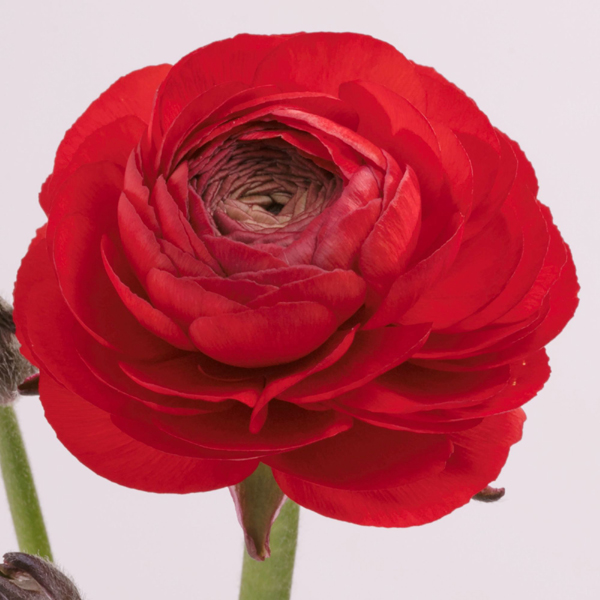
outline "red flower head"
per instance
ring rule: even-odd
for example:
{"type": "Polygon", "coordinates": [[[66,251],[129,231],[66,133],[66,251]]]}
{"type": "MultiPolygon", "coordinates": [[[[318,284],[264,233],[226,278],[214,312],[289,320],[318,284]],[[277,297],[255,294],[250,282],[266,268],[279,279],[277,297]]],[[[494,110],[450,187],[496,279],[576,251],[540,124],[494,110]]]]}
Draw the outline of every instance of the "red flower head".
{"type": "Polygon", "coordinates": [[[174,65],[143,68],[119,80],[94,102],[67,133],[58,150],[54,170],[42,189],[41,203],[48,216],[24,259],[15,290],[15,318],[24,353],[41,371],[40,394],[49,421],[66,447],[96,473],[124,485],[154,492],[196,492],[234,485],[252,473],[260,462],[270,466],[282,491],[301,505],[328,516],[365,525],[408,526],[433,521],[463,504],[498,476],[512,444],[519,440],[524,416],[519,407],[538,392],[550,374],[544,346],[559,333],[575,311],[577,286],[572,259],[546,208],[536,200],[537,185],[533,170],[517,145],[494,127],[465,94],[430,68],[415,65],[386,43],[361,35],[320,33],[285,36],[243,35],[198,49],[174,65]]]}

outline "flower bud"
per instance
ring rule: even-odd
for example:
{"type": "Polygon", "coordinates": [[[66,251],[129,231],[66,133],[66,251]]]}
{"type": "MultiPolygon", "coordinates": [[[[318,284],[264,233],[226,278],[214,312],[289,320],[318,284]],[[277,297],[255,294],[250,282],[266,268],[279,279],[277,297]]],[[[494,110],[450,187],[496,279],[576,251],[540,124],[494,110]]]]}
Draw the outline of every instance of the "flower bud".
{"type": "Polygon", "coordinates": [[[271,469],[264,464],[260,464],[253,474],[240,483],[229,488],[236,508],[238,519],[244,532],[246,548],[249,555],[257,561],[263,561],[270,556],[269,540],[271,528],[278,515],[281,508],[287,498],[280,489],[273,476],[271,469]]]}
{"type": "Polygon", "coordinates": [[[501,499],[505,494],[505,488],[496,488],[488,486],[485,488],[474,496],[473,495],[473,499],[478,501],[485,502],[495,502],[501,499]]]}
{"type": "Polygon", "coordinates": [[[18,393],[18,386],[23,382],[33,380],[27,384],[29,388],[36,388],[35,369],[19,352],[19,343],[15,335],[15,325],[13,319],[11,306],[4,299],[0,298],[0,406],[8,405],[14,401],[18,393]]]}
{"type": "Polygon", "coordinates": [[[4,554],[4,562],[0,567],[0,600],[81,600],[81,596],[72,581],[51,563],[39,557],[17,552],[4,554]]]}

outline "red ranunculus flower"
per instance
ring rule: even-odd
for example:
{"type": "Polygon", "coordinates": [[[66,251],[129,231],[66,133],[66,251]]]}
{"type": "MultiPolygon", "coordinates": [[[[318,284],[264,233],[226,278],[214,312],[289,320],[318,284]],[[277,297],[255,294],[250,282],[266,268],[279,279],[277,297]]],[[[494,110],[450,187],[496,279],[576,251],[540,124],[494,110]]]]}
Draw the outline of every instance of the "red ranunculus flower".
{"type": "Polygon", "coordinates": [[[463,504],[498,476],[512,444],[520,439],[524,416],[519,407],[539,391],[550,374],[544,347],[573,316],[578,288],[571,257],[546,208],[536,200],[537,185],[533,170],[516,143],[494,128],[468,97],[430,68],[415,65],[386,43],[362,35],[321,33],[280,36],[243,35],[198,49],[175,64],[144,68],[120,79],[94,102],[71,128],[58,149],[54,171],[42,188],[41,203],[48,216],[23,262],[16,285],[15,320],[25,355],[41,369],[40,392],[47,417],[65,446],[93,471],[123,485],[156,492],[197,492],[233,485],[250,475],[260,462],[270,466],[283,492],[299,504],[327,516],[366,525],[407,526],[433,521],[463,504]]]}

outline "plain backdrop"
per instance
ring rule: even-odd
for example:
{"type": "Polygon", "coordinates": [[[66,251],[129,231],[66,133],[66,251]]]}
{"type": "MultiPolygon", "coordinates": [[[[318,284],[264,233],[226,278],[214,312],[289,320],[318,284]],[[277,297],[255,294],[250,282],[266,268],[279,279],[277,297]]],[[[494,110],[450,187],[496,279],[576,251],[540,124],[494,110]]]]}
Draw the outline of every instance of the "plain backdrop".
{"type": "MultiPolygon", "coordinates": [[[[45,221],[36,199],[41,184],[52,169],[54,153],[65,131],[90,103],[119,76],[146,65],[175,61],[199,46],[242,32],[263,33],[328,30],[364,32],[389,42],[411,59],[433,67],[473,97],[494,124],[519,142],[535,166],[540,182],[540,200],[549,205],[566,240],[571,244],[582,287],[580,310],[562,335],[548,347],[554,374],[542,392],[528,406],[524,440],[514,448],[498,483],[507,488],[506,498],[493,506],[473,502],[436,523],[417,528],[389,530],[362,527],[327,519],[303,509],[293,600],[359,600],[372,598],[414,600],[594,599],[599,597],[600,411],[598,394],[600,321],[598,267],[600,234],[599,5],[594,1],[377,0],[373,1],[192,0],[0,1],[0,292],[10,299],[17,268],[36,227],[45,221]]],[[[184,496],[147,494],[123,488],[94,475],[63,448],[46,422],[36,397],[21,399],[18,409],[57,562],[72,574],[89,600],[235,600],[242,556],[242,538],[228,491],[184,496]]],[[[0,492],[0,554],[17,548],[4,495],[0,492]]]]}

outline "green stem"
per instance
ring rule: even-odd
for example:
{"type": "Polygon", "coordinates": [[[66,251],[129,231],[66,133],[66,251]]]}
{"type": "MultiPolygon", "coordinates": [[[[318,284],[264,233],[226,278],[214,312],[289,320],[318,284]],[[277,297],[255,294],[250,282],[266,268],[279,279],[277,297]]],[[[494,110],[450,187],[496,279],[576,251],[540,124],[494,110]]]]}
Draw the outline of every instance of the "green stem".
{"type": "Polygon", "coordinates": [[[16,414],[12,406],[0,407],[0,465],[20,551],[36,555],[52,560],[51,550],[36,490],[16,414]]]}
{"type": "Polygon", "coordinates": [[[288,499],[284,504],[278,517],[273,524],[270,536],[271,557],[262,562],[255,561],[244,551],[241,585],[239,600],[289,600],[290,597],[298,533],[299,511],[299,506],[288,499]]]}

